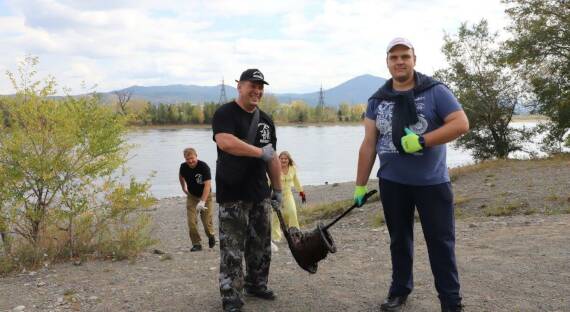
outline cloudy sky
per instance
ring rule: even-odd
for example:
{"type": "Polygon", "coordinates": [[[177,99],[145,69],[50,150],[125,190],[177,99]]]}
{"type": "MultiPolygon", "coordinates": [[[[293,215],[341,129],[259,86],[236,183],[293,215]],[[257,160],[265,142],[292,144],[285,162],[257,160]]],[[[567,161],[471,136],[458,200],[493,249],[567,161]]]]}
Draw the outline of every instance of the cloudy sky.
{"type": "Polygon", "coordinates": [[[255,1],[225,0],[191,0],[167,1],[133,0],[0,0],[0,94],[14,93],[5,74],[6,70],[15,71],[19,60],[28,54],[40,57],[39,76],[54,75],[60,86],[71,88],[71,93],[82,93],[81,85],[96,86],[96,91],[109,91],[135,85],[158,85],[181,84],[218,85],[222,79],[231,84],[245,68],[258,67],[270,83],[269,92],[305,92],[317,90],[321,84],[328,89],[358,75],[367,74],[389,77],[385,65],[385,48],[389,40],[396,36],[405,36],[414,43],[418,57],[417,70],[429,74],[445,65],[441,50],[444,32],[455,33],[461,22],[473,23],[486,18],[492,30],[499,30],[508,24],[501,0],[458,1],[454,0],[410,0],[406,1],[382,0],[277,0],[255,1]]]}

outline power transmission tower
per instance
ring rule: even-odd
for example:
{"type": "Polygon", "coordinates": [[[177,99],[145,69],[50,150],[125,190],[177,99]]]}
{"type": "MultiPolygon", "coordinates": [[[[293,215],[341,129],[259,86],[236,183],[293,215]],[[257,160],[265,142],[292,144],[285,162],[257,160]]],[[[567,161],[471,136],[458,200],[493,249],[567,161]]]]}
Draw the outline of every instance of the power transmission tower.
{"type": "Polygon", "coordinates": [[[222,79],[220,94],[219,100],[218,103],[220,105],[224,104],[228,102],[227,100],[225,88],[224,79],[222,79]]]}
{"type": "Polygon", "coordinates": [[[319,98],[318,103],[316,109],[317,121],[322,121],[324,116],[323,117],[325,104],[324,99],[324,94],[322,86],[322,83],[320,89],[319,94],[319,98]]]}

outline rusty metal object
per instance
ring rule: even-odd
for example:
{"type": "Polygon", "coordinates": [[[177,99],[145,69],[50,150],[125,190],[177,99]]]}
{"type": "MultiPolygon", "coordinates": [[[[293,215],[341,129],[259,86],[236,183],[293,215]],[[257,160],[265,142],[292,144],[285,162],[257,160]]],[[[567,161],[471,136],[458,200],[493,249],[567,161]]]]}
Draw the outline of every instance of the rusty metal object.
{"type": "MultiPolygon", "coordinates": [[[[334,224],[349,213],[353,209],[358,206],[352,205],[342,214],[336,218],[326,226],[320,222],[315,229],[311,231],[302,231],[293,227],[288,229],[281,212],[278,206],[272,205],[279,219],[280,227],[283,232],[293,256],[300,267],[312,274],[316,273],[318,266],[318,262],[326,257],[329,253],[335,253],[337,249],[332,236],[328,230],[334,224]]],[[[377,191],[373,189],[365,195],[364,202],[377,191]]]]}

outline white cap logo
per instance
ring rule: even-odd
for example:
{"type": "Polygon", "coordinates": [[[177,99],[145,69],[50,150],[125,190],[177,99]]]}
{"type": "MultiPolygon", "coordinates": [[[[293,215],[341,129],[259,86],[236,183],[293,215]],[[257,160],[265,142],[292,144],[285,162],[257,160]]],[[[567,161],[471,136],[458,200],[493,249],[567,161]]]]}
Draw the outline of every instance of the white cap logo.
{"type": "Polygon", "coordinates": [[[252,77],[257,79],[264,80],[264,78],[263,74],[259,71],[255,71],[252,75],[252,77]]]}

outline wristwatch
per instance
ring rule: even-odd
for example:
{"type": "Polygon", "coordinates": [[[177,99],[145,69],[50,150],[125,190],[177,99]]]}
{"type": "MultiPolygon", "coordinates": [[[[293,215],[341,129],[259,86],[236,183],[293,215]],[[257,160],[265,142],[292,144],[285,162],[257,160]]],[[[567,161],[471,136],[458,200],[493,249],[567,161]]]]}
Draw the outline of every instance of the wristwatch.
{"type": "Polygon", "coordinates": [[[424,148],[425,150],[426,145],[425,147],[425,138],[423,136],[419,136],[419,143],[423,150],[424,148]]]}

